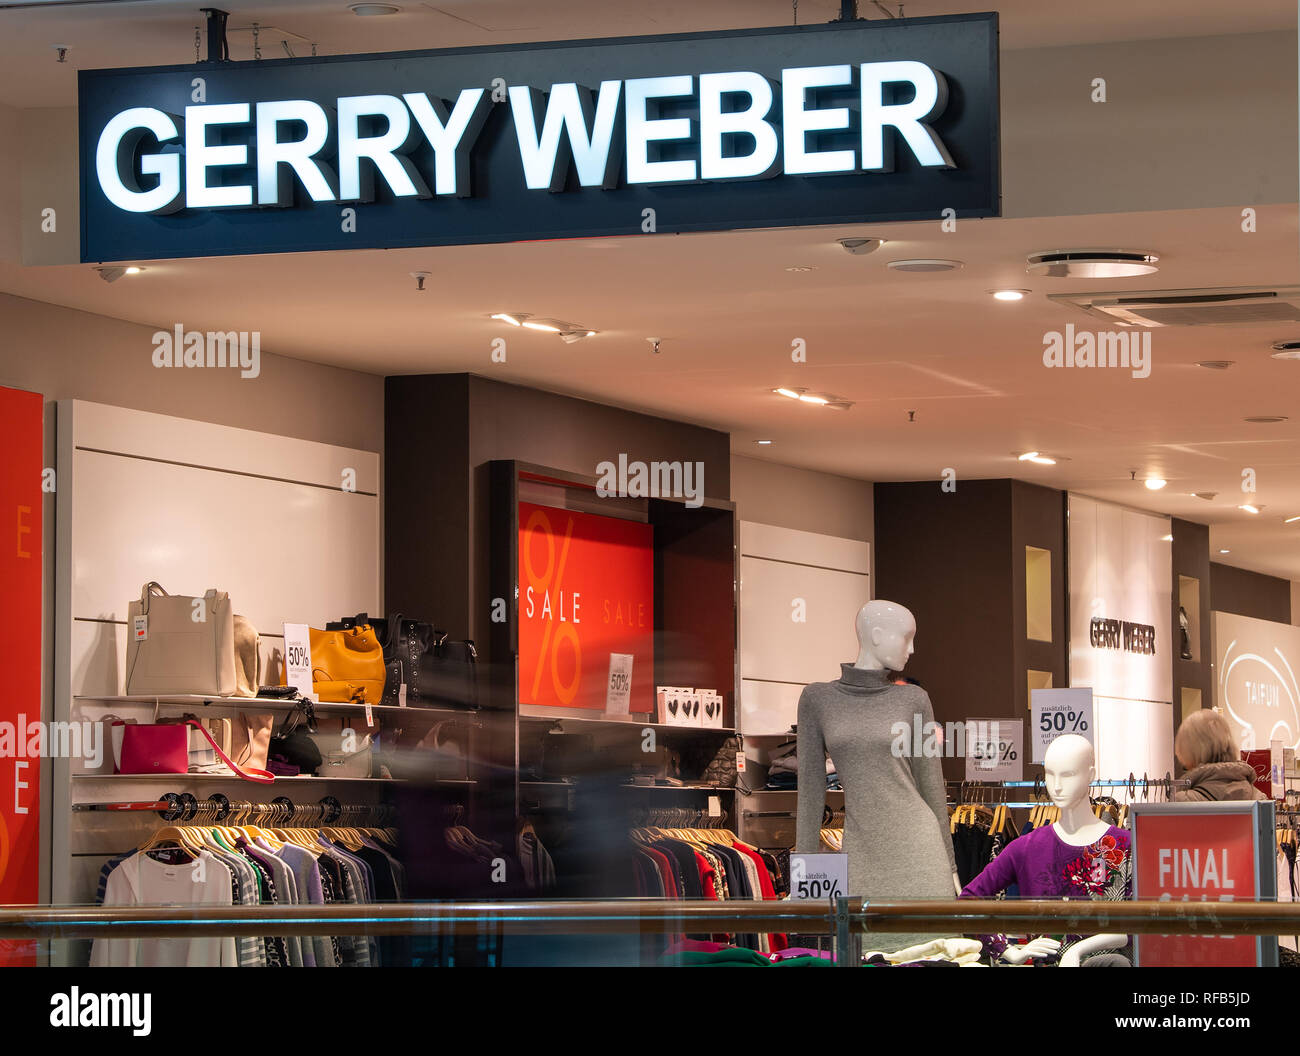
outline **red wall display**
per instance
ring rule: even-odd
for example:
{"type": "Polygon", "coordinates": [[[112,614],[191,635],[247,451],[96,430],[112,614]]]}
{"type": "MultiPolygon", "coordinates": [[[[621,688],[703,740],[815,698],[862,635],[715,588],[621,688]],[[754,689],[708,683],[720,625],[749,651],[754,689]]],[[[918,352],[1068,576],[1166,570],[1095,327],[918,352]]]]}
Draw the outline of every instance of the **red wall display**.
{"type": "MultiPolygon", "coordinates": [[[[5,693],[0,694],[0,721],[18,734],[9,743],[24,739],[24,731],[41,719],[42,579],[42,505],[43,397],[39,394],[0,387],[0,440],[5,454],[0,460],[0,612],[5,613],[6,637],[5,693]]],[[[33,904],[39,900],[39,812],[40,760],[17,750],[0,758],[0,905],[33,904]]],[[[0,940],[0,964],[35,964],[34,943],[0,940]]]]}
{"type": "MultiPolygon", "coordinates": [[[[1246,901],[1258,898],[1256,824],[1253,813],[1203,810],[1195,812],[1134,813],[1134,889],[1136,898],[1181,901],[1246,901]]],[[[1259,962],[1256,936],[1138,935],[1138,963],[1142,966],[1254,966],[1259,962]]]]}
{"type": "Polygon", "coordinates": [[[639,713],[654,711],[654,572],[653,529],[647,524],[520,502],[519,507],[519,702],[539,706],[604,710],[611,653],[633,654],[630,711],[639,713]]]}

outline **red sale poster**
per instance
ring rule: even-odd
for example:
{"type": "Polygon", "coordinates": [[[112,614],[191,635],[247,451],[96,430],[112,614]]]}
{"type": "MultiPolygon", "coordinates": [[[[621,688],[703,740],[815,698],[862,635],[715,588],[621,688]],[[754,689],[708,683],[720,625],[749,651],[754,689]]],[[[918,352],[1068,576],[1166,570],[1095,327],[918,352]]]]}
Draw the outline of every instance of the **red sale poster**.
{"type": "Polygon", "coordinates": [[[654,569],[652,528],[645,524],[526,503],[519,503],[519,697],[522,704],[604,711],[611,653],[633,654],[630,712],[654,711],[654,569]]]}
{"type": "MultiPolygon", "coordinates": [[[[1250,812],[1135,813],[1135,896],[1140,898],[1179,901],[1249,901],[1257,898],[1255,820],[1250,812]]],[[[1143,966],[1254,966],[1258,961],[1257,941],[1254,935],[1145,935],[1137,937],[1139,963],[1143,966]]]]}
{"type": "MultiPolygon", "coordinates": [[[[0,439],[5,455],[0,461],[0,610],[6,618],[6,692],[0,695],[0,723],[24,727],[41,718],[42,517],[43,397],[38,394],[0,387],[0,439]]],[[[33,904],[39,900],[39,803],[40,761],[23,752],[0,758],[0,905],[33,904]]],[[[35,964],[34,944],[0,940],[0,964],[35,964]]]]}

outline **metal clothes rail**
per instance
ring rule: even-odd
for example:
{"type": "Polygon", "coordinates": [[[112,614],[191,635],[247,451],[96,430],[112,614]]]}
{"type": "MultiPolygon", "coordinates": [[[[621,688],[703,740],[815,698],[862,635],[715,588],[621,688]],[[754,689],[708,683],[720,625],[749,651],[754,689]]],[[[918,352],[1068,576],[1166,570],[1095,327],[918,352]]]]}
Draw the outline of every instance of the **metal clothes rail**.
{"type": "Polygon", "coordinates": [[[0,909],[0,938],[38,940],[115,937],[282,935],[478,934],[485,929],[518,935],[648,933],[794,932],[804,934],[833,934],[846,924],[853,933],[938,932],[951,935],[996,933],[1257,934],[1293,934],[1300,929],[1300,903],[1019,900],[966,900],[876,903],[856,898],[828,902],[778,901],[740,904],[659,900],[450,902],[373,905],[190,907],[11,907],[0,909]]]}

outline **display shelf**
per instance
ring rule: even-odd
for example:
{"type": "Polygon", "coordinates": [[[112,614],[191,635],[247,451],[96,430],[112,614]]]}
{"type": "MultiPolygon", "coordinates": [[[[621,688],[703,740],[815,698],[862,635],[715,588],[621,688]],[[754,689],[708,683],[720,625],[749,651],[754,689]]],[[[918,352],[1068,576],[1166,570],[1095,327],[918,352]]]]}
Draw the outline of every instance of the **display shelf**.
{"type": "MultiPolygon", "coordinates": [[[[77,703],[82,701],[184,707],[223,707],[243,710],[254,707],[276,710],[292,711],[296,709],[295,702],[278,698],[205,696],[201,695],[118,695],[114,696],[80,695],[73,698],[77,703]]],[[[471,709],[418,706],[382,705],[368,705],[374,712],[398,712],[406,714],[429,714],[474,717],[479,713],[471,709]]],[[[349,714],[364,714],[367,704],[319,702],[313,706],[317,713],[349,714]]]]}
{"type": "Polygon", "coordinates": [[[714,793],[734,793],[738,791],[733,787],[702,785],[643,785],[627,783],[619,786],[626,789],[670,791],[686,792],[690,791],[697,792],[702,791],[714,793]]]}
{"type": "Polygon", "coordinates": [[[648,728],[658,731],[691,733],[728,734],[736,734],[735,727],[691,727],[618,717],[587,718],[568,715],[557,715],[548,713],[548,709],[538,709],[525,705],[521,705],[519,711],[520,722],[542,722],[568,724],[573,723],[604,728],[627,727],[638,730],[648,728]]]}

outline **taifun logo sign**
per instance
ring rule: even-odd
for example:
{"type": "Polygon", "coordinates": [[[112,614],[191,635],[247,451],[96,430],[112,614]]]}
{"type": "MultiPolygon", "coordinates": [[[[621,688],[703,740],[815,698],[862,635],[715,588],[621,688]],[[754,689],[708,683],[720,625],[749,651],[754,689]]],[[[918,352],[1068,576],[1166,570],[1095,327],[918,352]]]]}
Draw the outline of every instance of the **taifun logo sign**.
{"type": "Polygon", "coordinates": [[[996,14],[711,33],[355,56],[81,72],[82,259],[94,261],[410,245],[437,245],[937,217],[946,208],[963,217],[996,216],[1000,210],[996,14]]]}

